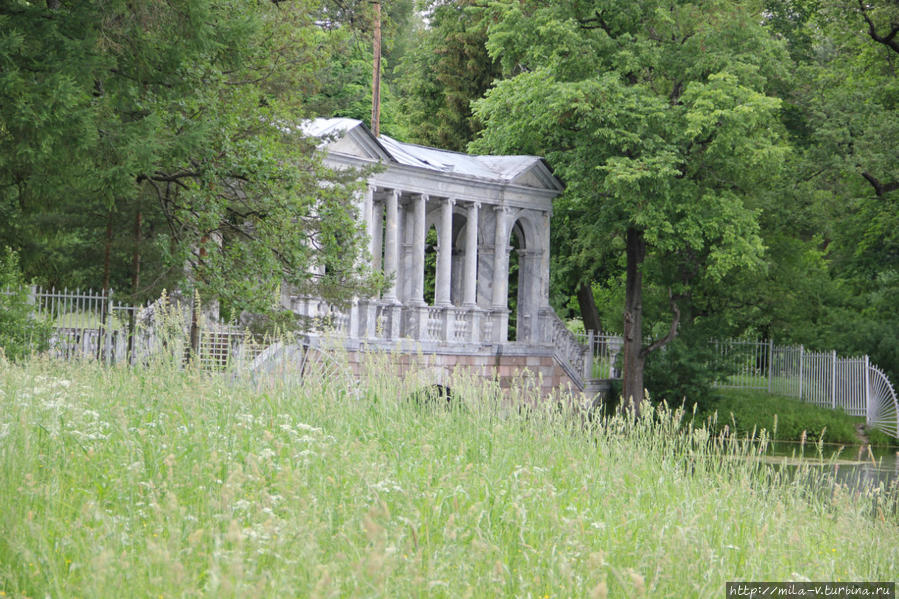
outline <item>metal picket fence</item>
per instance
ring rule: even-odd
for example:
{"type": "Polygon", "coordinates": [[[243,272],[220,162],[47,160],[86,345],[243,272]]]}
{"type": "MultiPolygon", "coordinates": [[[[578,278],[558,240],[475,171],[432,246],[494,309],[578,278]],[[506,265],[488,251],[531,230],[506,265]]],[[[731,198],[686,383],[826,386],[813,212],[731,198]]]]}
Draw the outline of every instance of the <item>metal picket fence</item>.
{"type": "Polygon", "coordinates": [[[623,339],[621,335],[599,331],[587,330],[589,331],[574,333],[580,343],[588,348],[584,368],[584,379],[613,379],[620,378],[618,356],[623,346],[623,339]]]}
{"type": "MultiPolygon", "coordinates": [[[[115,301],[113,291],[45,288],[33,286],[27,289],[28,301],[33,307],[35,315],[48,321],[53,329],[50,339],[49,355],[64,359],[77,357],[101,360],[109,363],[121,361],[128,356],[133,348],[133,335],[135,316],[142,308],[115,301]]],[[[0,292],[9,295],[18,291],[6,287],[0,292]]]]}
{"type": "MultiPolygon", "coordinates": [[[[185,362],[195,359],[200,368],[208,370],[222,370],[235,359],[250,362],[261,350],[246,330],[223,324],[204,322],[197,328],[195,348],[191,348],[189,309],[173,306],[162,310],[159,300],[147,305],[132,305],[116,301],[114,291],[46,288],[34,286],[28,288],[28,301],[33,307],[35,315],[48,321],[53,326],[48,354],[53,358],[99,360],[109,364],[126,362],[132,364],[145,361],[152,355],[167,351],[185,362]],[[162,323],[167,318],[175,322],[162,323]]],[[[13,294],[14,290],[5,287],[0,293],[13,294]]]]}
{"type": "Polygon", "coordinates": [[[869,356],[839,357],[835,351],[825,352],[808,351],[802,346],[777,346],[773,341],[737,340],[713,341],[718,356],[729,375],[716,385],[727,388],[764,390],[770,393],[794,397],[818,406],[844,410],[847,414],[866,418],[867,423],[893,436],[899,436],[899,403],[894,389],[885,374],[870,362],[869,356]]]}
{"type": "MultiPolygon", "coordinates": [[[[721,367],[728,375],[716,384],[719,388],[754,389],[796,398],[818,406],[844,410],[847,414],[865,418],[868,425],[875,427],[894,437],[899,437],[899,400],[893,387],[885,373],[871,362],[868,356],[840,357],[835,351],[823,352],[810,351],[802,346],[780,346],[769,340],[728,339],[712,341],[721,367]]],[[[585,365],[585,379],[612,379],[621,377],[618,358],[624,342],[620,335],[591,331],[576,334],[579,342],[589,348],[585,365]]]]}

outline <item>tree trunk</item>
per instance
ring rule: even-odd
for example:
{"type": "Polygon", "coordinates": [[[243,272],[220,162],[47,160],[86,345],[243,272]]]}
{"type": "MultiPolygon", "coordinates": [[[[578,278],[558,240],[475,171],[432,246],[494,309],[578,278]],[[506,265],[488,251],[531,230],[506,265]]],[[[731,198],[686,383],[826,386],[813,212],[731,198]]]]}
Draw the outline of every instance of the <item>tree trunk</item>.
{"type": "Polygon", "coordinates": [[[589,283],[582,283],[578,286],[577,293],[577,298],[585,330],[592,330],[598,332],[602,330],[600,318],[591,287],[589,283]]]}
{"type": "Polygon", "coordinates": [[[643,232],[630,227],[626,233],[626,286],[624,322],[623,369],[623,389],[624,407],[632,408],[639,414],[641,402],[644,396],[643,376],[645,357],[642,347],[643,342],[642,323],[642,274],[641,269],[646,250],[643,232]]]}
{"type": "MultiPolygon", "coordinates": [[[[136,305],[140,281],[141,253],[142,231],[142,212],[139,205],[135,218],[134,241],[135,242],[132,261],[132,303],[136,305]]],[[[129,310],[129,331],[127,352],[129,363],[132,363],[134,346],[134,341],[136,310],[129,310]]]]}
{"type": "Polygon", "coordinates": [[[141,257],[142,231],[142,212],[139,206],[135,217],[134,240],[134,248],[132,260],[132,293],[135,299],[138,293],[140,281],[141,257]]]}
{"type": "Polygon", "coordinates": [[[105,332],[110,283],[111,259],[111,248],[113,236],[113,213],[109,212],[106,225],[104,253],[104,268],[102,297],[103,297],[100,316],[100,323],[98,329],[98,340],[96,357],[99,362],[103,356],[103,348],[105,341],[105,332]]]}

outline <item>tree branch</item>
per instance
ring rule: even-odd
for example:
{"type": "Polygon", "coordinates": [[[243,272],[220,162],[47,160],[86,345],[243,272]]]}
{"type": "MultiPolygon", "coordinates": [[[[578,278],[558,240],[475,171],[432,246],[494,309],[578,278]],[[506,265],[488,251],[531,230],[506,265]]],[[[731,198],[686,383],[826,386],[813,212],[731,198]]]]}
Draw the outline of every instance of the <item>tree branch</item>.
{"type": "Polygon", "coordinates": [[[886,46],[899,54],[899,40],[896,39],[897,34],[899,34],[899,23],[892,23],[890,32],[884,36],[879,35],[873,22],[869,17],[868,10],[863,0],[858,0],[859,9],[868,26],[868,31],[869,35],[873,40],[886,46]]]}
{"type": "Polygon", "coordinates": [[[875,193],[878,197],[882,197],[886,194],[899,189],[899,181],[884,184],[867,172],[862,172],[861,174],[863,178],[865,178],[874,189],[875,193]]]}
{"type": "Polygon", "coordinates": [[[641,355],[644,357],[653,352],[670,343],[676,337],[681,315],[677,302],[677,298],[672,293],[669,287],[669,302],[674,316],[668,334],[664,337],[654,342],[649,346],[641,350],[641,355]]]}
{"type": "Polygon", "coordinates": [[[589,30],[601,29],[611,38],[615,38],[608,24],[603,17],[602,10],[596,10],[593,17],[577,18],[578,23],[582,29],[589,30]]]}

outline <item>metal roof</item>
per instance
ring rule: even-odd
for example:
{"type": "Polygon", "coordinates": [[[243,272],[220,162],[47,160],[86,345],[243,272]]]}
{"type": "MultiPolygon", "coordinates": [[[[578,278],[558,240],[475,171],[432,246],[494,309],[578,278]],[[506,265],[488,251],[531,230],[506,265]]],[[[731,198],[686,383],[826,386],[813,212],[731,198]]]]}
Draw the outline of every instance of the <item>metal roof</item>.
{"type": "Polygon", "coordinates": [[[301,128],[305,134],[318,137],[343,136],[349,131],[358,127],[365,131],[385,152],[389,157],[399,164],[446,173],[460,174],[482,179],[510,182],[536,164],[542,162],[542,158],[534,156],[510,156],[472,155],[402,142],[385,135],[375,138],[362,121],[348,118],[320,118],[305,122],[301,128]]]}

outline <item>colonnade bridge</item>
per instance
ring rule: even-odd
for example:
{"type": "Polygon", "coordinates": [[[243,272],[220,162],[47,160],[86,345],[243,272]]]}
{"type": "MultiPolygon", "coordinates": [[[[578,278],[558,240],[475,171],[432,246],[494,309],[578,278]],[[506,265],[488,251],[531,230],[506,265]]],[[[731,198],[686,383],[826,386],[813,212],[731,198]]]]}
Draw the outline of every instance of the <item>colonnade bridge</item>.
{"type": "Polygon", "coordinates": [[[426,355],[430,364],[449,370],[459,367],[474,368],[486,376],[498,377],[502,385],[526,369],[535,374],[546,392],[561,387],[584,391],[591,378],[589,351],[565,326],[548,304],[551,201],[564,189],[540,156],[476,156],[400,142],[384,135],[375,137],[361,121],[343,118],[312,120],[304,125],[304,133],[321,138],[327,154],[326,164],[334,169],[373,169],[365,193],[358,198],[358,210],[368,238],[368,253],[374,270],[383,272],[391,284],[380,297],[355,299],[347,310],[336,310],[319,299],[294,295],[286,288],[282,290],[282,305],[311,322],[335,330],[345,338],[349,353],[377,350],[426,355]]]}

